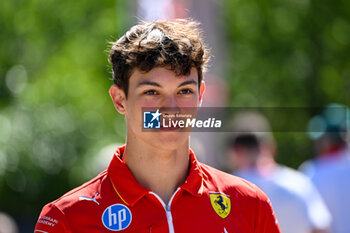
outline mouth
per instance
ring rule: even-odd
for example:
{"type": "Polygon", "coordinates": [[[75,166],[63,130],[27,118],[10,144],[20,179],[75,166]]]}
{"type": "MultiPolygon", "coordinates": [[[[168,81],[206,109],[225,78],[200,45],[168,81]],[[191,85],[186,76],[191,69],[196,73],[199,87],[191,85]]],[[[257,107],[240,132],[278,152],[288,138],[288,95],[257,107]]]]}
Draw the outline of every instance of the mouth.
{"type": "Polygon", "coordinates": [[[165,127],[161,126],[160,129],[160,130],[165,131],[176,131],[181,129],[181,127],[177,127],[179,126],[176,127],[171,126],[173,127],[171,127],[167,126],[169,127],[165,127]]]}
{"type": "Polygon", "coordinates": [[[167,118],[165,119],[163,118],[161,123],[160,130],[165,131],[179,131],[184,129],[184,124],[185,120],[181,118],[167,118]]]}

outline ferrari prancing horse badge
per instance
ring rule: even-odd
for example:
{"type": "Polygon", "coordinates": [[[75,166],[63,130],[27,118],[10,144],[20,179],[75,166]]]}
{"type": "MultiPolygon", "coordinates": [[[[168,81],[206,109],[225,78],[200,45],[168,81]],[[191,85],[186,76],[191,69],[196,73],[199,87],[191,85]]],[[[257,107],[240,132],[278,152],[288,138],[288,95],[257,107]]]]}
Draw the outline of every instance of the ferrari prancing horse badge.
{"type": "Polygon", "coordinates": [[[231,210],[231,205],[230,196],[220,192],[209,192],[210,201],[212,206],[214,210],[220,217],[224,219],[225,218],[228,216],[231,210]]]}

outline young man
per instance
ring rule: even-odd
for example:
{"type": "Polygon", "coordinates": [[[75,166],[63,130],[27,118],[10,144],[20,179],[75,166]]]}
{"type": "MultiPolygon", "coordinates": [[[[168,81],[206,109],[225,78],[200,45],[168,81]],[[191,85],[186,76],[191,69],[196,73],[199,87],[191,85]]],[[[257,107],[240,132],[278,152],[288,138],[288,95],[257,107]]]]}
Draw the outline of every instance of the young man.
{"type": "Polygon", "coordinates": [[[251,183],[212,168],[197,161],[193,152],[189,147],[189,133],[176,127],[162,127],[154,132],[144,132],[142,124],[142,109],[146,107],[160,109],[164,116],[182,112],[185,107],[199,107],[203,96],[205,85],[202,79],[203,73],[209,54],[202,41],[197,23],[189,20],[180,20],[176,21],[158,21],[141,23],[133,27],[113,45],[110,55],[115,85],[110,88],[110,94],[117,111],[125,116],[127,127],[126,145],[118,148],[108,168],[94,179],[73,190],[57,200],[44,206],[34,232],[109,232],[114,231],[142,233],[150,232],[155,233],[186,233],[190,232],[237,233],[249,232],[262,233],[276,233],[280,231],[270,203],[266,195],[251,183]]]}

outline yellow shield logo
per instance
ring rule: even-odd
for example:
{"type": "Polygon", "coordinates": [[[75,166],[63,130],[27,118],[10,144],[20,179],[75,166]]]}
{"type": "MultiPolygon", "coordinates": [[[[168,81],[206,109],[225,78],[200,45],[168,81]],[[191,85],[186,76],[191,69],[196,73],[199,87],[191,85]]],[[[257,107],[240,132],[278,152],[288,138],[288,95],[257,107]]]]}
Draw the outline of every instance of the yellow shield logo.
{"type": "Polygon", "coordinates": [[[214,210],[220,217],[224,219],[225,218],[228,216],[231,210],[231,203],[229,195],[223,194],[225,193],[215,192],[209,192],[209,196],[210,198],[211,204],[214,210]]]}

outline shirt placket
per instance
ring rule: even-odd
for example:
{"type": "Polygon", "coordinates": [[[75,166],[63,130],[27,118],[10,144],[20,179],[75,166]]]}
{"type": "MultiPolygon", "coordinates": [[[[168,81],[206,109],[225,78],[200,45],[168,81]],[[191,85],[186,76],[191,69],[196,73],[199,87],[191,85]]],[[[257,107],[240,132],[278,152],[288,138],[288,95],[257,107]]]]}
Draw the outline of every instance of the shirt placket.
{"type": "Polygon", "coordinates": [[[161,204],[165,212],[168,226],[169,232],[170,233],[175,233],[174,225],[173,220],[173,218],[171,210],[172,204],[174,199],[179,193],[181,189],[182,188],[178,188],[174,193],[170,199],[168,204],[166,205],[162,199],[155,193],[153,192],[149,192],[150,195],[154,196],[158,204],[161,204]]]}

